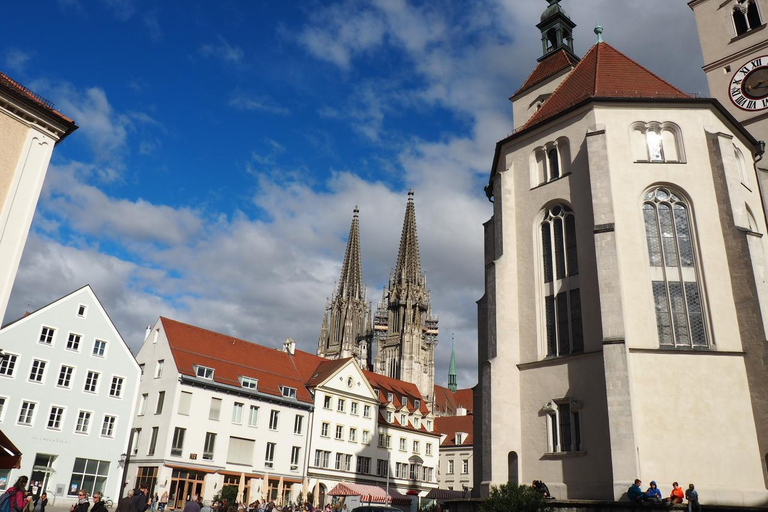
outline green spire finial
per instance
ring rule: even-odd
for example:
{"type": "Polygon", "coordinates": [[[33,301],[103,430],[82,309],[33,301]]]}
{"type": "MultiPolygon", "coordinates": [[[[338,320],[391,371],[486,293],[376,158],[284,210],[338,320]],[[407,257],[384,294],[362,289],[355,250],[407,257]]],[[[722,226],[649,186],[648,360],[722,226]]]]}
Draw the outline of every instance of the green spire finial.
{"type": "Polygon", "coordinates": [[[594,32],[597,36],[597,43],[602,43],[603,41],[602,35],[603,31],[603,27],[598,23],[595,28],[594,32]]]}
{"type": "Polygon", "coordinates": [[[457,389],[457,372],[456,368],[455,347],[453,336],[452,333],[452,349],[450,362],[449,367],[449,378],[448,387],[451,392],[455,393],[457,389]]]}

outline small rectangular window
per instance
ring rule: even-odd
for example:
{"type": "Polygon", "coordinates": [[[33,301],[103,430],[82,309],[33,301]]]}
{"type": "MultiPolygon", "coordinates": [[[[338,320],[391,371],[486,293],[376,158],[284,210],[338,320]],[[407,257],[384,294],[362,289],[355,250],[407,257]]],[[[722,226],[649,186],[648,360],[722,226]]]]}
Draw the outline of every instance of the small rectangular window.
{"type": "Polygon", "coordinates": [[[259,408],[260,407],[251,405],[250,407],[249,416],[249,426],[253,427],[257,427],[258,419],[259,408]]]}
{"type": "Polygon", "coordinates": [[[242,417],[244,405],[243,403],[235,402],[233,407],[232,418],[232,423],[238,424],[242,423],[242,417]]]}
{"type": "Polygon", "coordinates": [[[113,376],[112,381],[110,388],[109,396],[113,398],[122,398],[122,391],[124,379],[121,377],[113,376]]]}
{"type": "Polygon", "coordinates": [[[155,414],[157,415],[162,414],[164,403],[165,391],[159,391],[157,400],[155,414]]]}
{"type": "Polygon", "coordinates": [[[155,453],[158,435],[159,433],[159,427],[152,427],[152,429],[149,447],[147,455],[154,455],[155,453]]]}
{"type": "Polygon", "coordinates": [[[197,377],[202,378],[208,380],[213,380],[214,373],[214,369],[208,367],[200,366],[196,366],[196,373],[197,377]]]}
{"type": "Polygon", "coordinates": [[[324,403],[323,408],[326,409],[331,409],[332,407],[332,398],[329,396],[325,396],[324,399],[324,403]]]}
{"type": "Polygon", "coordinates": [[[46,364],[47,362],[35,359],[32,364],[29,377],[30,382],[42,383],[43,381],[46,364]]]}
{"type": "Polygon", "coordinates": [[[102,340],[95,340],[92,355],[98,357],[104,357],[107,345],[107,342],[102,340]]]}
{"type": "Polygon", "coordinates": [[[371,411],[371,407],[368,405],[364,405],[363,410],[363,416],[366,418],[370,418],[371,411]]]}
{"type": "Polygon", "coordinates": [[[298,434],[299,436],[302,432],[303,424],[303,416],[298,414],[295,416],[294,429],[294,434],[298,434]]]}
{"type": "Polygon", "coordinates": [[[340,397],[337,401],[337,411],[340,412],[344,412],[345,410],[345,400],[341,398],[340,397]]]}
{"type": "Polygon", "coordinates": [[[358,403],[356,402],[351,402],[350,407],[350,413],[353,415],[357,415],[358,413],[358,403]]]}
{"type": "Polygon", "coordinates": [[[69,333],[67,342],[66,346],[66,350],[79,351],[81,339],[81,335],[73,333],[69,333]]]}
{"type": "Polygon", "coordinates": [[[357,430],[356,428],[350,428],[349,431],[349,441],[352,442],[357,442],[357,436],[356,438],[357,430]]]}
{"type": "Polygon", "coordinates": [[[204,445],[203,454],[202,458],[205,460],[211,460],[213,459],[216,437],[216,433],[207,432],[206,435],[204,445]]]}
{"type": "Polygon", "coordinates": [[[61,424],[64,412],[64,408],[57,406],[52,406],[50,410],[49,418],[47,428],[55,430],[61,430],[61,424]]]}
{"type": "Polygon", "coordinates": [[[242,377],[241,380],[241,386],[244,388],[256,390],[258,386],[258,380],[253,378],[247,377],[242,377]]]}
{"type": "Polygon", "coordinates": [[[290,468],[291,471],[298,471],[300,456],[300,452],[301,448],[298,446],[293,446],[291,451],[290,468]]]}
{"type": "Polygon", "coordinates": [[[7,353],[3,353],[0,357],[0,376],[13,377],[14,372],[16,365],[17,359],[16,355],[7,353]]]}
{"type": "Polygon", "coordinates": [[[220,398],[212,398],[209,411],[209,420],[219,421],[222,401],[220,398]]]}
{"type": "Polygon", "coordinates": [[[174,431],[171,452],[171,456],[181,456],[182,454],[183,448],[186,429],[178,427],[176,427],[174,431]]]}
{"type": "Polygon", "coordinates": [[[279,411],[275,410],[271,410],[270,414],[269,429],[274,431],[278,430],[279,415],[279,411]]]}
{"type": "Polygon", "coordinates": [[[86,315],[86,306],[81,304],[81,305],[78,306],[78,309],[77,316],[80,317],[84,318],[86,315]]]}
{"type": "Polygon", "coordinates": [[[325,422],[323,422],[321,426],[321,437],[329,437],[329,423],[325,422]]]}
{"type": "Polygon", "coordinates": [[[141,416],[145,414],[148,400],[148,393],[145,393],[141,395],[139,404],[138,409],[137,415],[141,416]]]}
{"type": "Polygon", "coordinates": [[[49,346],[53,344],[53,341],[55,330],[54,328],[43,326],[41,332],[39,339],[39,343],[49,346]]]}
{"type": "Polygon", "coordinates": [[[178,409],[178,414],[187,416],[190,414],[190,410],[192,401],[192,392],[181,391],[178,409]]]}
{"type": "Polygon", "coordinates": [[[265,461],[265,468],[273,468],[275,448],[276,444],[269,441],[266,446],[265,461]]]}
{"type": "Polygon", "coordinates": [[[161,378],[163,373],[164,367],[164,360],[162,359],[157,361],[155,369],[155,373],[154,378],[161,378]]]}
{"type": "Polygon", "coordinates": [[[335,431],[335,439],[340,440],[344,439],[343,438],[344,431],[344,427],[340,425],[337,425],[335,431]]]}
{"type": "Polygon", "coordinates": [[[295,399],[296,399],[297,394],[296,396],[297,391],[296,388],[295,388],[283,386],[280,387],[283,398],[284,397],[295,399]]]}
{"type": "Polygon", "coordinates": [[[105,415],[102,426],[101,435],[103,437],[110,438],[114,438],[114,433],[116,418],[115,416],[105,415]]]}
{"type": "Polygon", "coordinates": [[[84,391],[90,393],[96,393],[98,385],[99,377],[99,373],[92,371],[88,371],[84,387],[84,391]]]}
{"type": "Polygon", "coordinates": [[[75,432],[82,434],[88,434],[90,429],[91,412],[81,410],[78,414],[78,418],[76,423],[75,432]]]}

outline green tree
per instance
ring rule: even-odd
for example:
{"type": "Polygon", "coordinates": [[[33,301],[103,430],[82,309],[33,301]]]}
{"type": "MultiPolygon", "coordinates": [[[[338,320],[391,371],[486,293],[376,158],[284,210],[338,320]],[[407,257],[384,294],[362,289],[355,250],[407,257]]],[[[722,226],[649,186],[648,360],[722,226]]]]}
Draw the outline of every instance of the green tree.
{"type": "Polygon", "coordinates": [[[222,501],[226,499],[230,505],[234,504],[237,497],[238,491],[238,486],[234,485],[224,485],[221,489],[220,493],[214,496],[214,501],[222,501]]]}
{"type": "Polygon", "coordinates": [[[529,486],[521,485],[503,484],[499,486],[492,486],[489,497],[484,501],[480,508],[481,512],[552,512],[552,508],[546,505],[546,501],[541,494],[529,486]]]}

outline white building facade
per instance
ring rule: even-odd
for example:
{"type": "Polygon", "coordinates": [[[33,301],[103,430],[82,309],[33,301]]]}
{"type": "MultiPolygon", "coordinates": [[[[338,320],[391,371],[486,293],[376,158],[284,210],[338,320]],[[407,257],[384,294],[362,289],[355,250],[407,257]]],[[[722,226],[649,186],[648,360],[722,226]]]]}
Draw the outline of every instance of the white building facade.
{"type": "Polygon", "coordinates": [[[306,463],[308,435],[313,403],[290,359],[290,354],[170,320],[162,317],[148,333],[137,358],[143,370],[137,406],[133,414],[133,439],[127,480],[132,488],[144,482],[153,494],[169,494],[168,508],[179,509],[196,494],[210,501],[227,485],[242,487],[238,500],[250,503],[256,500],[272,499],[278,502],[295,501],[301,491],[306,463]]]}
{"type": "Polygon", "coordinates": [[[79,490],[101,491],[107,496],[117,497],[121,488],[121,468],[118,463],[127,446],[131,414],[135,406],[140,372],[138,364],[89,286],[78,290],[0,329],[0,428],[22,452],[22,467],[0,475],[0,490],[11,485],[21,475],[28,476],[32,492],[47,491],[52,503],[74,503],[79,490]]]}
{"type": "Polygon", "coordinates": [[[440,489],[455,491],[461,491],[469,496],[474,487],[473,472],[474,457],[473,452],[473,417],[467,414],[467,410],[461,407],[456,410],[456,416],[444,416],[436,418],[436,428],[441,434],[438,479],[440,489]]]}

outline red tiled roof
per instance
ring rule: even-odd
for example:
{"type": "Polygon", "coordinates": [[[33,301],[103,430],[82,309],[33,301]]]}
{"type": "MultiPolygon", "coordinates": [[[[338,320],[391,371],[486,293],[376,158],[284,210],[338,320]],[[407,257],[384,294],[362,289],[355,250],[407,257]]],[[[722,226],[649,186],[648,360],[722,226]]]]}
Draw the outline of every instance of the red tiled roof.
{"type": "Polygon", "coordinates": [[[602,42],[594,45],[568,76],[530,119],[518,131],[525,129],[549,119],[577,104],[590,98],[689,99],[689,95],[681,91],[606,43],[602,42]]]}
{"type": "Polygon", "coordinates": [[[68,124],[74,125],[74,121],[53,108],[53,104],[25,87],[1,72],[0,73],[0,84],[18,93],[45,110],[65,123],[68,124]]]}
{"type": "Polygon", "coordinates": [[[468,413],[472,413],[473,409],[473,388],[459,389],[454,393],[446,387],[434,385],[434,412],[439,415],[454,415],[458,407],[466,408],[468,413]]]}
{"type": "MultiPolygon", "coordinates": [[[[313,399],[304,384],[306,380],[290,354],[285,352],[165,318],[161,318],[178,371],[184,375],[196,377],[194,365],[201,365],[215,369],[213,380],[217,383],[240,387],[239,377],[244,376],[258,379],[258,392],[278,396],[283,396],[279,386],[287,386],[297,389],[297,401],[313,404],[313,399]]],[[[311,363],[311,358],[317,357],[304,353],[307,357],[305,363],[311,363]]]]}
{"type": "Polygon", "coordinates": [[[333,360],[322,360],[319,365],[317,365],[312,375],[307,381],[307,386],[313,388],[324,381],[336,372],[340,368],[346,364],[351,358],[343,358],[345,359],[333,360]]]}
{"type": "Polygon", "coordinates": [[[539,63],[520,88],[514,93],[510,99],[520,94],[530,88],[566,69],[575,67],[579,61],[577,57],[563,49],[562,49],[548,56],[539,63]]]}
{"type": "Polygon", "coordinates": [[[435,431],[447,435],[441,444],[442,447],[471,446],[473,443],[473,415],[467,415],[463,416],[444,416],[435,419],[435,431]],[[457,432],[463,432],[468,434],[463,443],[458,446],[455,442],[455,436],[457,432]]]}
{"type": "Polygon", "coordinates": [[[404,396],[408,398],[408,410],[412,412],[415,411],[414,400],[418,399],[420,403],[419,409],[423,415],[427,415],[429,410],[418,389],[415,384],[380,375],[364,369],[365,375],[373,389],[379,389],[379,399],[381,404],[387,404],[387,392],[393,393],[393,404],[396,410],[400,410],[403,405],[401,399],[404,396]]]}

